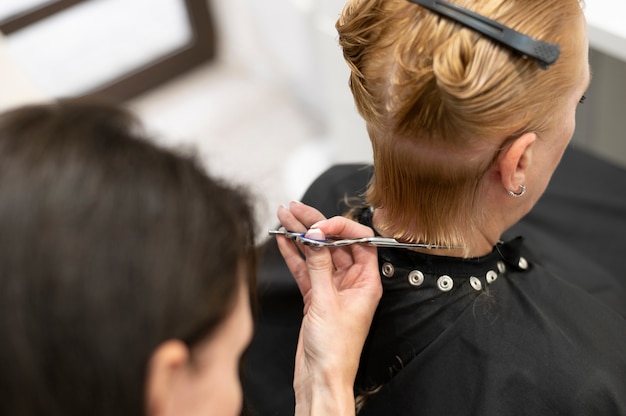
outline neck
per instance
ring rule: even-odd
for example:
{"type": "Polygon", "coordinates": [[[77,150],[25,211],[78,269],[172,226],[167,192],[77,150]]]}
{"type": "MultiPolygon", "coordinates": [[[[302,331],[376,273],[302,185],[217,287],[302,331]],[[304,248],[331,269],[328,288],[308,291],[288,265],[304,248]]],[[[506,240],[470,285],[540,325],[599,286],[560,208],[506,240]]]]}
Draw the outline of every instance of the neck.
{"type": "MultiPolygon", "coordinates": [[[[491,253],[501,234],[501,230],[489,230],[485,228],[477,232],[474,230],[469,230],[463,231],[465,227],[459,227],[467,243],[466,247],[459,248],[429,249],[413,249],[416,251],[431,255],[455,257],[470,258],[483,256],[491,253]]],[[[393,230],[386,230],[379,226],[383,221],[385,214],[385,209],[375,209],[372,220],[374,228],[384,237],[393,238],[393,230]]],[[[429,242],[426,241],[422,243],[428,244],[429,242]]]]}

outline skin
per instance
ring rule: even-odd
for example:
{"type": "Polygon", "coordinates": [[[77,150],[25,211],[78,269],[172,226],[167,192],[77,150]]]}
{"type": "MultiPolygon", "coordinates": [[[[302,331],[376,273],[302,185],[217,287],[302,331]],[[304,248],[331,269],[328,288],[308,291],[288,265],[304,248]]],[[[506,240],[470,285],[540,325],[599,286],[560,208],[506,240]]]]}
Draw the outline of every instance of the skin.
{"type": "MultiPolygon", "coordinates": [[[[279,236],[278,246],[291,272],[295,278],[304,300],[304,312],[296,355],[294,385],[296,400],[296,415],[355,415],[355,405],[353,388],[362,349],[377,306],[382,294],[382,287],[379,276],[376,251],[374,247],[357,245],[333,249],[323,248],[317,249],[306,246],[296,246],[292,241],[279,236]],[[299,249],[304,253],[306,260],[301,259],[299,249]]],[[[303,232],[308,229],[307,236],[316,239],[323,239],[325,235],[338,235],[344,238],[360,236],[373,236],[373,231],[369,228],[341,217],[336,217],[326,220],[319,211],[298,202],[292,202],[289,207],[279,207],[278,218],[286,229],[303,232]]]]}
{"type": "Polygon", "coordinates": [[[541,136],[535,133],[527,133],[516,140],[500,157],[494,169],[485,176],[488,191],[487,196],[492,212],[511,212],[502,222],[493,222],[485,235],[485,242],[494,243],[505,230],[514,224],[531,210],[544,192],[566,149],[574,133],[576,111],[582,97],[589,86],[591,78],[588,55],[588,41],[586,20],[581,12],[575,32],[580,36],[579,48],[577,58],[579,60],[575,86],[564,99],[563,105],[558,108],[553,117],[554,122],[548,131],[541,136]],[[512,198],[501,189],[517,192],[521,184],[527,186],[527,193],[521,198],[512,198]],[[504,211],[497,207],[505,207],[504,211]]]}
{"type": "Polygon", "coordinates": [[[253,324],[247,286],[241,283],[236,299],[234,309],[212,336],[207,340],[194,347],[193,353],[183,342],[176,340],[165,341],[155,352],[151,360],[148,381],[148,414],[153,416],[196,415],[212,415],[235,416],[240,414],[242,403],[242,391],[239,375],[239,364],[241,356],[251,340],[253,329],[253,324]]]}

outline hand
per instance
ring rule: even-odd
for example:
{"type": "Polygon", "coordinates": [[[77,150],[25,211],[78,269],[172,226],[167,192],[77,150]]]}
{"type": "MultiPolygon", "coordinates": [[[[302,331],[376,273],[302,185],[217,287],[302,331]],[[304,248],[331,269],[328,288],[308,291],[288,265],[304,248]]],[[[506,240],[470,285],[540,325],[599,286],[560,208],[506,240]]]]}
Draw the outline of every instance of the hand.
{"type": "MultiPolygon", "coordinates": [[[[379,276],[376,248],[360,245],[332,248],[316,248],[296,244],[282,236],[277,236],[279,249],[296,281],[304,299],[304,313],[296,355],[294,386],[296,393],[296,414],[354,414],[354,404],[353,387],[363,346],[374,314],[382,293],[382,287],[379,276]]],[[[282,226],[291,231],[307,232],[307,238],[324,239],[324,235],[334,235],[345,238],[374,236],[370,228],[342,217],[336,217],[326,220],[319,211],[300,203],[292,202],[289,208],[279,207],[278,216],[282,226]]]]}

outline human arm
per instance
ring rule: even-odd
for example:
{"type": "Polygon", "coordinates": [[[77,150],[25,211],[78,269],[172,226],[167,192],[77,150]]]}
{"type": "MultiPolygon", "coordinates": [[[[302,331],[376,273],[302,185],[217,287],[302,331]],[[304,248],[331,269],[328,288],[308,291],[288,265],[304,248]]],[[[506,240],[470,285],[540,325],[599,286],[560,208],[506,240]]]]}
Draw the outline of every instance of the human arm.
{"type": "MultiPolygon", "coordinates": [[[[382,292],[375,247],[359,245],[330,249],[296,245],[285,237],[277,236],[279,249],[296,281],[304,299],[304,312],[296,354],[294,385],[296,400],[296,415],[355,415],[353,387],[361,352],[375,311],[382,292]],[[304,253],[305,259],[299,253],[304,253]]],[[[300,203],[291,203],[289,208],[279,207],[278,216],[282,225],[291,231],[307,232],[308,238],[323,239],[325,235],[337,235],[343,238],[373,236],[373,231],[367,227],[342,217],[334,217],[327,220],[317,210],[300,203]]]]}

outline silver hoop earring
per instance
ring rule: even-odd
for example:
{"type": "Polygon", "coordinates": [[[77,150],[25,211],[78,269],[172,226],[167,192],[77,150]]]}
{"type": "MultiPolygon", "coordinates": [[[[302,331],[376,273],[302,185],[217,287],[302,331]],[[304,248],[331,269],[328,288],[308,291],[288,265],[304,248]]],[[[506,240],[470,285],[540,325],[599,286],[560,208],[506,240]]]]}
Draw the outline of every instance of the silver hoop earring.
{"type": "Polygon", "coordinates": [[[515,192],[508,190],[507,191],[509,195],[515,198],[518,198],[523,196],[526,192],[526,186],[524,185],[519,185],[520,190],[521,189],[519,193],[515,193],[515,192]]]}

